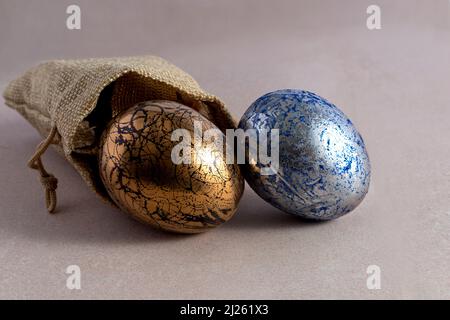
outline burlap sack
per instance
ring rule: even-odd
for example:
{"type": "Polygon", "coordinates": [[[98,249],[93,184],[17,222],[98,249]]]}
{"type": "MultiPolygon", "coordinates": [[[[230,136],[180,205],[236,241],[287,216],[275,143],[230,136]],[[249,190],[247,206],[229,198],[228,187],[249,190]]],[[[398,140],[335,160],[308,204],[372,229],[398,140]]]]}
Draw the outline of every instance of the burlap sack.
{"type": "Polygon", "coordinates": [[[34,157],[29,161],[29,166],[40,171],[42,182],[46,190],[47,200],[47,207],[51,213],[56,205],[56,179],[44,169],[40,157],[51,142],[61,152],[80,174],[88,186],[104,199],[112,203],[99,177],[97,165],[98,144],[101,133],[110,119],[122,111],[141,101],[157,99],[176,101],[191,107],[199,112],[214,123],[223,131],[228,128],[235,128],[236,123],[218,98],[203,91],[192,77],[177,67],[158,57],[152,56],[140,57],[88,59],[82,60],[61,60],[46,62],[30,70],[21,77],[11,82],[4,92],[5,103],[20,113],[36,128],[43,137],[48,137],[39,145],[34,157]]]}

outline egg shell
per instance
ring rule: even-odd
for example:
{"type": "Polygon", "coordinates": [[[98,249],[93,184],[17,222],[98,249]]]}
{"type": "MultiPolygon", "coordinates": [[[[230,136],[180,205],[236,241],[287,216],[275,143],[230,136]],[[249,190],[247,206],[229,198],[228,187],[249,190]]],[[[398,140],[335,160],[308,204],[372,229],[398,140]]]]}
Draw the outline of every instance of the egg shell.
{"type": "Polygon", "coordinates": [[[371,172],[369,159],[363,139],[347,116],[334,105],[323,98],[311,92],[293,89],[285,89],[266,94],[255,101],[248,109],[240,120],[239,127],[244,130],[255,129],[259,134],[262,130],[279,129],[279,168],[270,175],[260,173],[261,169],[267,166],[259,160],[254,164],[245,163],[244,168],[245,178],[253,190],[266,201],[285,212],[305,218],[319,220],[328,220],[337,218],[349,212],[358,206],[368,192],[371,172]]]}
{"type": "Polygon", "coordinates": [[[187,152],[189,157],[193,159],[190,163],[174,163],[172,151],[181,142],[171,136],[175,129],[184,129],[193,138],[194,122],[200,123],[203,130],[215,129],[224,137],[216,125],[193,109],[173,101],[157,100],[139,103],[115,117],[104,132],[100,143],[99,164],[99,172],[103,183],[110,197],[122,210],[143,223],[169,231],[180,233],[197,233],[207,231],[224,223],[233,217],[244,189],[244,180],[237,164],[227,164],[225,160],[225,145],[221,148],[205,142],[187,152]]]}

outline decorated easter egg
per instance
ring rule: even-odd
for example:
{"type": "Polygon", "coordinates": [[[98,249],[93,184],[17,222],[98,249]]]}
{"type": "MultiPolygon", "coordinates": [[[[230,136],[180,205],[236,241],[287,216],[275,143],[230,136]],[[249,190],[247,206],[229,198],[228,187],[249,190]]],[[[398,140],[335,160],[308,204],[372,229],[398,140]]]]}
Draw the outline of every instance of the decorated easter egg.
{"type": "Polygon", "coordinates": [[[229,220],[234,214],[244,189],[244,181],[238,164],[226,164],[225,153],[226,145],[202,140],[202,132],[212,131],[225,140],[224,135],[212,122],[190,107],[175,102],[160,100],[140,103],[115,117],[104,132],[101,139],[99,157],[99,173],[110,197],[121,209],[140,221],[165,230],[182,233],[199,233],[215,227],[229,220]]]}
{"type": "Polygon", "coordinates": [[[285,212],[305,218],[320,220],[329,220],[342,216],[357,207],[368,192],[371,172],[369,158],[362,138],[349,118],[333,104],[313,93],[299,90],[287,89],[269,93],[256,100],[244,114],[238,126],[244,130],[252,129],[268,137],[268,143],[272,144],[271,148],[258,146],[260,150],[277,150],[273,153],[278,155],[278,159],[271,158],[271,163],[262,162],[259,153],[256,159],[247,159],[245,166],[245,178],[254,191],[266,201],[285,212]]]}

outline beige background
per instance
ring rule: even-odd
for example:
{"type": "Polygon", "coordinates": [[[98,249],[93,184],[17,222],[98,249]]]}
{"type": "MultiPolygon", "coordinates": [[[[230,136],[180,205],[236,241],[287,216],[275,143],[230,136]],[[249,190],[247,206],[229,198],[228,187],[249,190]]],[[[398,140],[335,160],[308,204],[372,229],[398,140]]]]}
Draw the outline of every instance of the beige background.
{"type": "Polygon", "coordinates": [[[0,105],[0,298],[203,298],[450,298],[450,4],[444,0],[416,1],[208,1],[118,1],[50,1],[0,0],[0,90],[9,81],[40,61],[56,58],[158,54],[192,74],[205,89],[222,97],[238,119],[250,103],[266,92],[282,88],[302,88],[316,92],[338,105],[353,120],[366,141],[373,168],[371,189],[365,201],[351,214],[330,223],[306,223],[281,213],[264,202],[247,188],[235,219],[216,230],[198,236],[178,236],[149,229],[99,201],[88,189],[73,169],[52,150],[43,159],[59,180],[59,214],[48,215],[43,206],[43,193],[35,173],[25,168],[25,163],[40,139],[35,130],[12,110],[0,105]],[[82,11],[82,30],[70,31],[65,28],[66,6],[73,3],[80,4],[82,11]],[[366,7],[374,2],[382,7],[382,30],[370,31],[366,28],[366,7]],[[71,291],[66,288],[65,268],[71,264],[80,265],[82,273],[82,291],[71,291]],[[368,290],[366,286],[366,268],[373,263],[381,267],[382,290],[368,290]]]}

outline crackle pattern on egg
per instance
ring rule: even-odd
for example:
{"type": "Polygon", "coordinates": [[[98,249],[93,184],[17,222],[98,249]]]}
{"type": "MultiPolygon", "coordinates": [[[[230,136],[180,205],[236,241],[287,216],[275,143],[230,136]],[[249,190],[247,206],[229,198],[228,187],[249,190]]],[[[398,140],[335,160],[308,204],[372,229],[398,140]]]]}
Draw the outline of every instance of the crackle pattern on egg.
{"type": "Polygon", "coordinates": [[[142,102],[124,112],[112,120],[102,136],[99,158],[99,170],[101,178],[110,196],[121,209],[140,221],[165,230],[182,233],[196,233],[208,230],[229,220],[234,214],[244,189],[244,180],[237,164],[226,164],[224,150],[212,144],[202,143],[195,148],[194,141],[190,142],[192,147],[192,162],[188,164],[175,164],[172,159],[172,150],[180,141],[172,141],[172,133],[177,129],[186,129],[193,135],[194,121],[200,123],[203,130],[218,129],[213,123],[191,108],[175,102],[162,100],[142,102]]]}
{"type": "Polygon", "coordinates": [[[337,218],[353,210],[363,199],[368,191],[370,179],[370,163],[363,139],[349,119],[337,107],[318,95],[307,91],[288,89],[269,93],[261,97],[252,104],[241,119],[239,127],[243,129],[269,130],[274,128],[279,130],[279,169],[273,175],[261,175],[261,162],[246,165],[246,179],[252,189],[264,199],[276,207],[288,213],[311,219],[326,220],[337,218]]]}

